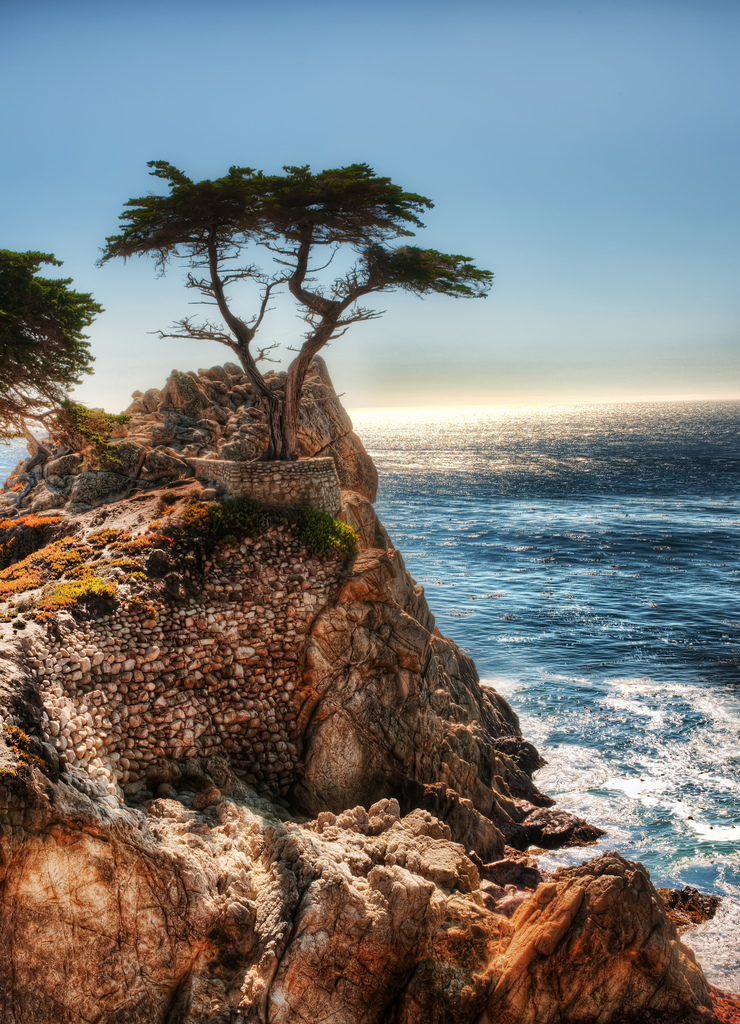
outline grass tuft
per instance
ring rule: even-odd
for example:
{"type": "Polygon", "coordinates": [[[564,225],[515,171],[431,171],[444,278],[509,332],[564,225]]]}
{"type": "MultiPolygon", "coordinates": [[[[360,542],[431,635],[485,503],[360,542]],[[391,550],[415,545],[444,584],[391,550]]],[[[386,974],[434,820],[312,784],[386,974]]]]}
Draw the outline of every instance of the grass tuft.
{"type": "Polygon", "coordinates": [[[27,776],[30,768],[35,767],[47,774],[52,773],[52,766],[44,759],[32,753],[30,749],[30,739],[26,733],[14,726],[4,725],[3,730],[6,739],[18,760],[15,766],[5,769],[0,769],[0,780],[27,776]]]}

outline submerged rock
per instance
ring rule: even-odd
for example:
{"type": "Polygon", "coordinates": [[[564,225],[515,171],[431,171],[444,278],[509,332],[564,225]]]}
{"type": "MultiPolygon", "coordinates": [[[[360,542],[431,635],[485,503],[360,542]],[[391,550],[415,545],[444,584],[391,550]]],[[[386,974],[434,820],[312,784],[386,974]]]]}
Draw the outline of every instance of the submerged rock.
{"type": "Polygon", "coordinates": [[[697,889],[690,886],[684,886],[681,890],[662,888],[657,890],[666,905],[666,911],[670,919],[676,924],[680,931],[685,930],[693,925],[702,923],[711,919],[715,916],[721,901],[719,897],[709,894],[700,893],[697,889]]]}

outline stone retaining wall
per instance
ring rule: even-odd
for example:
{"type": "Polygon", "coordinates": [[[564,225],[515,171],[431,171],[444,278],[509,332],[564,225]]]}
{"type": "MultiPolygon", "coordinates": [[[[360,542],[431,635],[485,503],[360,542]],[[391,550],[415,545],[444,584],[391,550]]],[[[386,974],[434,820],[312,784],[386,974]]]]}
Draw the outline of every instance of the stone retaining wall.
{"type": "Polygon", "coordinates": [[[325,605],[342,568],[342,559],[326,560],[311,555],[286,527],[275,527],[259,540],[220,548],[219,559],[206,563],[201,596],[186,603],[157,602],[156,619],[135,606],[121,604],[113,614],[81,622],[61,641],[49,636],[27,643],[26,652],[32,673],[39,682],[44,707],[46,736],[64,760],[103,786],[114,799],[144,788],[159,759],[224,755],[247,783],[272,796],[286,793],[301,765],[300,709],[306,696],[301,693],[301,669],[306,637],[316,616],[325,605]]]}
{"type": "Polygon", "coordinates": [[[266,506],[296,508],[307,505],[333,515],[337,514],[341,507],[341,495],[334,460],[330,458],[315,458],[295,461],[249,462],[203,459],[188,459],[198,479],[224,489],[233,497],[249,497],[266,506]]]}

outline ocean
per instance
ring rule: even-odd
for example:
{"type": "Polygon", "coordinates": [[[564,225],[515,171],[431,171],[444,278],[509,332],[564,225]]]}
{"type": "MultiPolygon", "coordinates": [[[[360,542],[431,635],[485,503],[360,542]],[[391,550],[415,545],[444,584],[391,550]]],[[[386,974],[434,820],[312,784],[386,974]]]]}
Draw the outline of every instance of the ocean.
{"type": "Polygon", "coordinates": [[[725,897],[716,918],[686,935],[712,983],[740,993],[740,561],[740,402],[354,411],[353,423],[380,471],[377,512],[426,595],[440,630],[473,657],[482,680],[495,686],[517,710],[524,734],[549,762],[536,776],[537,784],[563,807],[608,830],[596,848],[567,850],[540,858],[544,867],[580,862],[600,850],[615,849],[647,866],[656,885],[678,887],[687,884],[725,897]]]}
{"type": "MultiPolygon", "coordinates": [[[[415,579],[423,585],[440,630],[473,657],[482,680],[495,686],[517,710],[524,735],[536,744],[549,763],[537,775],[537,784],[563,807],[608,830],[596,847],[555,852],[540,859],[544,867],[578,862],[607,848],[646,864],[656,885],[678,887],[688,884],[724,897],[716,918],[685,935],[712,983],[740,993],[740,561],[740,401],[466,409],[365,410],[352,413],[355,426],[381,474],[377,511],[415,579]]],[[[0,480],[24,454],[24,444],[0,449],[0,480]]]]}

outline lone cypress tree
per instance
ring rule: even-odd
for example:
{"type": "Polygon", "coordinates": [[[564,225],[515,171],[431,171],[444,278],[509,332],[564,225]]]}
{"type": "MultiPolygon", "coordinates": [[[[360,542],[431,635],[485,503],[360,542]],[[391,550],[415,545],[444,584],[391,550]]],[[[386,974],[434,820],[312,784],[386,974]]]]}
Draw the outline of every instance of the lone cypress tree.
{"type": "Polygon", "coordinates": [[[187,266],[187,286],[200,292],[205,302],[217,305],[223,324],[186,317],[159,336],[217,341],[229,347],[238,357],[265,409],[270,430],[269,458],[294,460],[298,414],[302,388],[312,359],[329,341],[342,336],[354,323],[377,318],[381,313],[358,304],[367,294],[402,289],[422,296],[436,292],[454,297],[485,297],[494,275],[474,266],[470,258],[399,243],[424,225],[419,216],[434,205],[425,197],[405,191],[388,178],[377,176],[366,163],[313,173],[309,167],[284,167],[284,175],[268,175],[250,168],[232,167],[223,178],[195,182],[166,161],[151,161],[152,174],[168,183],[169,193],[132,199],[125,204],[120,234],[107,238],[100,264],[116,257],[151,256],[162,271],[174,259],[187,266]],[[302,344],[289,368],[282,402],[264,379],[256,362],[273,346],[253,352],[251,346],[265,318],[272,294],[284,284],[297,302],[307,326],[302,344]],[[234,312],[226,291],[239,281],[253,282],[259,290],[253,313],[245,319],[234,312]],[[341,252],[351,255],[351,268],[323,287],[315,277],[341,252]],[[266,269],[247,260],[247,253],[258,245],[267,251],[270,264],[266,269]]]}

